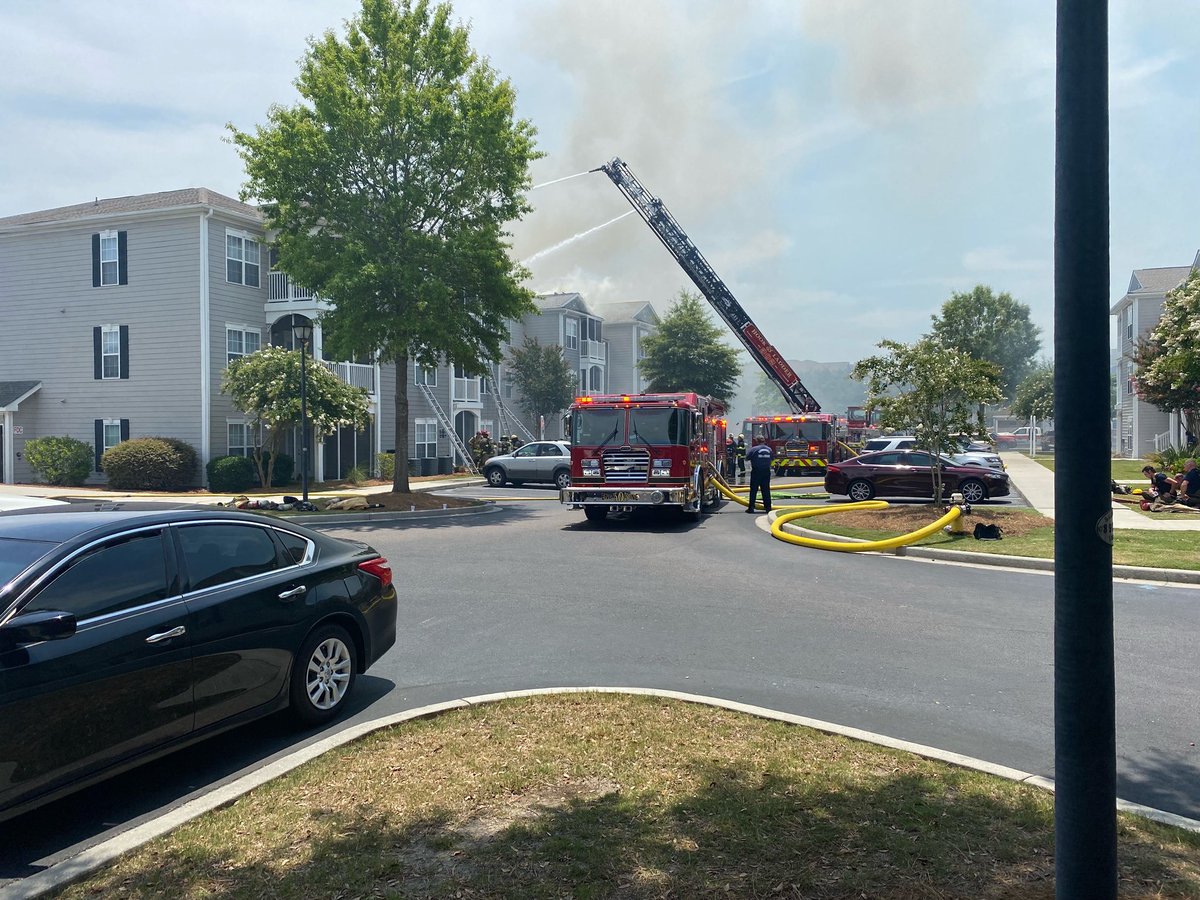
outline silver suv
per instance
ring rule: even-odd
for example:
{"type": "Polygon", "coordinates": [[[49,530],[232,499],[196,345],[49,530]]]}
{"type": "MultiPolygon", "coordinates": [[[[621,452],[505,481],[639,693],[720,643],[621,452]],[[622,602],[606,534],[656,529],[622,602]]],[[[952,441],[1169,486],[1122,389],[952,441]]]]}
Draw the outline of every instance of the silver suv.
{"type": "MultiPolygon", "coordinates": [[[[965,450],[957,453],[948,454],[956,463],[967,465],[979,465],[998,470],[1004,471],[1005,467],[999,455],[992,451],[965,450]]],[[[898,435],[868,439],[865,444],[862,452],[917,449],[917,439],[911,435],[898,435]]]]}
{"type": "Polygon", "coordinates": [[[570,445],[563,441],[534,441],[523,445],[513,452],[490,457],[484,463],[483,474],[492,487],[501,487],[508,483],[518,486],[525,482],[536,482],[553,483],[560,489],[570,487],[570,445]]]}

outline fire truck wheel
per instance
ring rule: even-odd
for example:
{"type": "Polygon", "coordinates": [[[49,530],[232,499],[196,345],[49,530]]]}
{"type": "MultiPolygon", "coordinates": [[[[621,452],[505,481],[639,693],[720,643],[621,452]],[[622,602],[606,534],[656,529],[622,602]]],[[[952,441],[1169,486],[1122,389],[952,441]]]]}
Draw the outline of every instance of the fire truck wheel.
{"type": "Polygon", "coordinates": [[[584,511],[586,519],[593,522],[604,521],[607,517],[607,508],[603,506],[598,506],[590,505],[584,507],[584,511]]]}
{"type": "Polygon", "coordinates": [[[493,487],[503,487],[506,481],[504,473],[502,469],[498,467],[490,467],[484,473],[489,485],[493,487]]]}
{"type": "Polygon", "coordinates": [[[873,499],[875,492],[874,488],[870,482],[862,479],[858,479],[853,481],[848,485],[846,493],[854,502],[859,502],[873,499]]]}
{"type": "Polygon", "coordinates": [[[555,485],[560,489],[564,489],[570,486],[571,482],[569,469],[562,469],[555,473],[555,485]]]}

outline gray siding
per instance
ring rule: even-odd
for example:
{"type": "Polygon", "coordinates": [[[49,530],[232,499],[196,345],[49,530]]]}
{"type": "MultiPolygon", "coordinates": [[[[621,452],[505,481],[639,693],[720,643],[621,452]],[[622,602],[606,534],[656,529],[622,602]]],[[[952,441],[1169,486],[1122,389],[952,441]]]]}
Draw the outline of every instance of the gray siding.
{"type": "Polygon", "coordinates": [[[633,365],[633,334],[635,326],[631,323],[605,323],[604,333],[607,344],[607,374],[609,391],[615,393],[637,393],[636,374],[633,365]]]}

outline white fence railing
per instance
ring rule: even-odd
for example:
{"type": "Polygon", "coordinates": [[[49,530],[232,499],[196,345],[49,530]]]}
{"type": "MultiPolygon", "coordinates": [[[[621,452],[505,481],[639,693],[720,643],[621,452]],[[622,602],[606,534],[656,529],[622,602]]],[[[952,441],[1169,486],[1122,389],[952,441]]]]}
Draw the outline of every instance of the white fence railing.
{"type": "Polygon", "coordinates": [[[1169,430],[1160,434],[1155,435],[1153,439],[1154,443],[1155,451],[1160,452],[1174,445],[1169,430]]]}
{"type": "Polygon", "coordinates": [[[286,273],[275,271],[269,272],[268,301],[282,302],[287,301],[305,301],[314,299],[314,293],[310,290],[297,286],[286,273]]]}
{"type": "Polygon", "coordinates": [[[584,358],[601,361],[606,361],[606,352],[607,346],[605,342],[601,341],[586,339],[580,339],[580,355],[584,358]]]}
{"type": "Polygon", "coordinates": [[[372,365],[343,362],[321,361],[323,365],[333,373],[343,382],[352,386],[364,388],[367,392],[372,394],[376,393],[375,367],[372,365]]]}
{"type": "Polygon", "coordinates": [[[478,377],[468,378],[461,378],[455,377],[453,380],[453,388],[452,399],[455,401],[476,403],[480,401],[480,380],[478,377]]]}

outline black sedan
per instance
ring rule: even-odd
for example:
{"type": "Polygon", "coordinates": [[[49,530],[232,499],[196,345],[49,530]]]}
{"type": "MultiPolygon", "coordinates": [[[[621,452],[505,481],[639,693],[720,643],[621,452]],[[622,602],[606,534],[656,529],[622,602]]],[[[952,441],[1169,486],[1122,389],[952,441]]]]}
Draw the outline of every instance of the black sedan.
{"type": "MultiPolygon", "coordinates": [[[[878,497],[933,497],[934,485],[932,474],[933,457],[925,451],[886,451],[866,454],[828,466],[825,481],[825,488],[828,493],[846,495],[856,502],[878,497]]],[[[1009,476],[1003,472],[982,466],[956,464],[949,457],[941,457],[943,489],[946,495],[960,492],[969,504],[992,498],[1007,496],[1010,492],[1009,476]]]]}
{"type": "Polygon", "coordinates": [[[364,544],[336,539],[281,520],[228,511],[185,509],[149,511],[79,511],[66,509],[0,515],[0,820],[169,750],[287,707],[298,722],[308,727],[332,719],[345,705],[357,677],[396,642],[397,598],[388,561],[364,544]]]}

